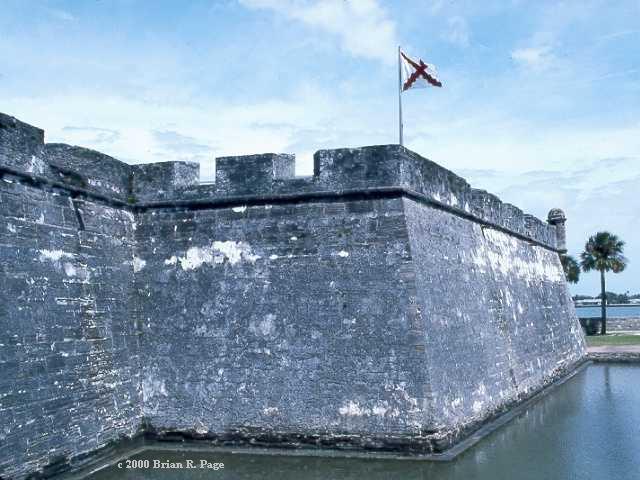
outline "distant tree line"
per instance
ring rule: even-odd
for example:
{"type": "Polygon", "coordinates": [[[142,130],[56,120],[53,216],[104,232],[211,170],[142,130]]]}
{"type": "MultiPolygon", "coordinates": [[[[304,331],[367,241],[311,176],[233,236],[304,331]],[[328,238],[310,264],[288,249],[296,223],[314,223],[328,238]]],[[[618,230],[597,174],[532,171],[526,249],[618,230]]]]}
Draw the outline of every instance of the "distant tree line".
{"type": "MultiPolygon", "coordinates": [[[[615,304],[628,303],[634,299],[640,299],[640,293],[634,294],[630,294],[629,292],[623,293],[618,293],[607,291],[606,294],[607,303],[611,304],[615,304]]],[[[575,295],[571,298],[575,301],[580,300],[598,300],[602,298],[602,293],[593,296],[583,295],[575,295]]]]}

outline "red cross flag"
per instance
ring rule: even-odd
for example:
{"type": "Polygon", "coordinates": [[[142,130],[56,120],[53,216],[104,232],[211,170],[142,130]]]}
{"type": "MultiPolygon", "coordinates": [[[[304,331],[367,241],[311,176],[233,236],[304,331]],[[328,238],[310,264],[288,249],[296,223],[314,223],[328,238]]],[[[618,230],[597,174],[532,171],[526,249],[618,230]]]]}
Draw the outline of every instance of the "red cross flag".
{"type": "Polygon", "coordinates": [[[425,88],[429,86],[442,87],[442,84],[438,78],[435,66],[425,63],[422,59],[414,60],[408,57],[404,52],[400,51],[400,59],[402,67],[402,91],[405,91],[411,88],[425,88]]]}
{"type": "Polygon", "coordinates": [[[436,70],[433,65],[425,63],[422,59],[414,60],[409,57],[398,46],[398,84],[399,144],[403,146],[403,131],[402,108],[402,93],[411,88],[425,88],[429,86],[442,87],[442,84],[438,78],[436,70]]]}

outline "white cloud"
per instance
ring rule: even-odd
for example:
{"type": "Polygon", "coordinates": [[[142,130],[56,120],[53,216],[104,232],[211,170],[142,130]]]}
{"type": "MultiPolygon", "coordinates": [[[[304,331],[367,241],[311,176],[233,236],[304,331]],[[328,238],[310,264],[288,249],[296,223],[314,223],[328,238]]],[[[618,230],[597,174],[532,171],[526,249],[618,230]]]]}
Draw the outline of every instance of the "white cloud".
{"type": "Polygon", "coordinates": [[[626,29],[628,30],[623,30],[610,33],[603,35],[598,38],[598,42],[602,42],[607,41],[620,39],[621,37],[625,37],[627,36],[640,34],[640,29],[626,29]]]}
{"type": "Polygon", "coordinates": [[[181,133],[171,130],[165,130],[157,131],[157,130],[153,132],[154,141],[164,149],[170,152],[186,155],[195,155],[210,152],[212,148],[199,142],[194,137],[183,135],[181,133]]]}
{"type": "Polygon", "coordinates": [[[68,22],[75,21],[76,17],[70,13],[66,11],[57,9],[46,9],[47,13],[53,18],[60,21],[68,22]]]}
{"type": "Polygon", "coordinates": [[[474,168],[480,163],[485,168],[519,173],[530,170],[556,168],[578,162],[586,163],[602,158],[620,157],[637,158],[640,151],[640,124],[624,125],[604,125],[598,124],[574,126],[542,126],[533,121],[515,121],[508,118],[502,118],[491,112],[487,111],[476,114],[469,112],[465,118],[451,122],[433,122],[424,128],[413,121],[404,121],[408,147],[439,163],[465,169],[474,168]]]}
{"type": "Polygon", "coordinates": [[[543,70],[548,68],[553,63],[554,59],[550,46],[539,46],[537,47],[530,47],[517,49],[511,52],[511,58],[520,65],[535,70],[543,70]]]}
{"type": "Polygon", "coordinates": [[[80,126],[66,126],[62,129],[68,136],[68,142],[79,145],[83,145],[89,143],[93,145],[109,145],[116,141],[120,135],[117,130],[108,129],[88,126],[78,127],[80,126]]]}
{"type": "Polygon", "coordinates": [[[394,48],[398,43],[395,24],[376,0],[323,0],[319,1],[299,0],[239,0],[244,6],[255,9],[269,9],[294,20],[300,21],[312,27],[338,37],[344,49],[352,55],[380,61],[386,64],[395,62],[394,48]]]}
{"type": "Polygon", "coordinates": [[[448,19],[447,23],[448,29],[444,35],[444,39],[453,44],[462,47],[467,47],[470,42],[470,33],[467,21],[463,17],[455,16],[448,19]]]}

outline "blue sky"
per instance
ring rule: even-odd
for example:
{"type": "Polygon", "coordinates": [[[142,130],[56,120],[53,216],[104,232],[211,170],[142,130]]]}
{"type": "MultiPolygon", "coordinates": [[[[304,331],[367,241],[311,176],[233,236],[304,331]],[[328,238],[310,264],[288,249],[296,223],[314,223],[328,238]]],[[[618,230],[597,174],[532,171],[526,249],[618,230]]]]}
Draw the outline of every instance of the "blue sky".
{"type": "MultiPolygon", "coordinates": [[[[552,206],[567,211],[570,254],[578,254],[588,235],[605,228],[626,239],[630,267],[621,274],[608,276],[611,290],[640,292],[640,1],[502,1],[262,0],[156,1],[4,1],[0,14],[0,110],[45,129],[47,141],[86,145],[131,163],[171,160],[199,160],[204,178],[212,176],[215,156],[275,151],[297,153],[299,174],[311,173],[311,156],[316,149],[397,142],[396,46],[437,66],[445,88],[409,91],[404,96],[406,146],[465,177],[473,186],[497,193],[501,198],[543,218],[552,206]]],[[[597,274],[587,274],[573,292],[594,294],[599,290],[597,274]]]]}

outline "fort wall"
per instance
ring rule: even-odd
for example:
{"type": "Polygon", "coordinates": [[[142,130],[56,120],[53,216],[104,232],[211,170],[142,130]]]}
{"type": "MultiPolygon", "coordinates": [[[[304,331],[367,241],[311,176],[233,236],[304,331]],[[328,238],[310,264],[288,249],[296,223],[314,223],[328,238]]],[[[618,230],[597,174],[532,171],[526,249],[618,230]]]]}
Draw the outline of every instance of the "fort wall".
{"type": "Polygon", "coordinates": [[[450,446],[480,421],[527,397],[572,367],[584,354],[584,343],[557,253],[501,231],[470,222],[448,212],[435,210],[411,199],[405,199],[404,204],[413,261],[416,270],[417,302],[424,319],[423,339],[427,356],[425,365],[431,395],[429,408],[434,420],[432,429],[438,432],[438,445],[450,446]]]}
{"type": "Polygon", "coordinates": [[[141,296],[142,347],[151,361],[143,366],[144,416],[158,432],[187,431],[227,443],[237,436],[246,438],[282,430],[284,443],[310,435],[350,435],[349,441],[361,445],[372,436],[412,433],[417,437],[427,411],[412,402],[423,402],[425,351],[416,349],[411,335],[424,329],[416,315],[415,284],[402,201],[395,199],[303,203],[291,205],[262,205],[182,212],[147,212],[139,217],[137,254],[146,264],[136,277],[141,296]]]}
{"type": "Polygon", "coordinates": [[[584,342],[557,255],[565,232],[528,214],[484,191],[473,189],[460,177],[398,145],[319,151],[314,158],[314,176],[294,179],[294,156],[278,154],[217,158],[215,184],[198,183],[198,165],[183,161],[131,166],[98,152],[59,144],[45,144],[43,131],[0,113],[0,252],[3,258],[0,364],[8,374],[0,382],[0,417],[5,428],[0,449],[0,474],[19,478],[34,470],[74,467],[90,452],[141,432],[165,439],[197,438],[214,444],[371,449],[424,453],[444,451],[483,423],[571,370],[584,357],[584,342]]]}
{"type": "Polygon", "coordinates": [[[130,212],[71,196],[66,191],[46,190],[23,182],[22,178],[5,174],[0,181],[0,255],[2,266],[0,277],[0,475],[15,478],[50,465],[46,472],[56,471],[58,460],[80,457],[123,436],[131,436],[138,430],[141,422],[140,368],[138,350],[138,336],[131,314],[133,278],[135,266],[132,262],[133,217],[130,212]]]}

